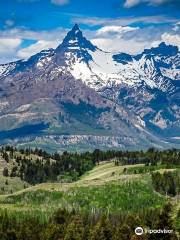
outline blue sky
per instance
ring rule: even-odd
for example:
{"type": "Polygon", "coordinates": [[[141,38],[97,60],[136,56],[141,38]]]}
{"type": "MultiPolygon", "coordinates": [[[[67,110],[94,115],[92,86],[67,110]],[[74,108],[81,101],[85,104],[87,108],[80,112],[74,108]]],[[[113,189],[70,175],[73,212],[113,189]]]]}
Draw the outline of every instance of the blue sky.
{"type": "Polygon", "coordinates": [[[67,31],[77,22],[87,38],[104,50],[116,52],[124,51],[134,54],[143,50],[144,48],[157,45],[161,41],[180,46],[180,19],[179,15],[180,9],[180,0],[106,0],[102,1],[92,0],[7,0],[1,0],[0,5],[0,62],[7,62],[22,58],[27,58],[31,55],[45,48],[56,47],[62,40],[67,31]]]}

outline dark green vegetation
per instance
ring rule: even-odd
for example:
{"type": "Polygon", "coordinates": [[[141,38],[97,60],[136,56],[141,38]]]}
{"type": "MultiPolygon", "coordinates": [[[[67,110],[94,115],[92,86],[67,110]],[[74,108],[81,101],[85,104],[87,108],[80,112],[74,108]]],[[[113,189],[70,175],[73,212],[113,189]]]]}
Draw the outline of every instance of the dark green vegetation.
{"type": "Polygon", "coordinates": [[[9,240],[13,239],[24,240],[32,239],[43,240],[47,239],[62,240],[127,240],[145,239],[152,240],[176,240],[180,231],[180,204],[178,200],[179,196],[179,183],[180,151],[175,149],[171,150],[158,151],[150,148],[147,152],[139,151],[134,152],[112,151],[103,152],[97,149],[93,152],[79,153],[71,153],[65,152],[61,154],[56,153],[50,154],[44,151],[37,149],[18,149],[8,146],[1,149],[0,158],[0,180],[1,190],[0,201],[0,240],[9,240]],[[173,234],[145,234],[141,237],[137,237],[134,233],[134,229],[138,226],[153,229],[173,229],[173,234]]]}
{"type": "Polygon", "coordinates": [[[170,217],[172,210],[171,204],[167,204],[160,210],[149,210],[142,213],[130,214],[109,214],[111,215],[85,214],[79,213],[74,210],[70,212],[64,209],[56,211],[49,220],[45,223],[40,222],[37,218],[29,217],[24,217],[20,222],[17,216],[10,215],[5,211],[0,213],[0,232],[1,240],[8,240],[12,239],[23,240],[58,240],[62,239],[67,240],[122,240],[132,240],[139,239],[146,240],[150,239],[178,240],[174,227],[170,217]],[[170,234],[153,234],[151,235],[145,234],[140,237],[137,237],[134,232],[136,226],[150,227],[152,229],[158,229],[165,228],[174,230],[174,232],[170,234]]]}
{"type": "Polygon", "coordinates": [[[152,182],[154,187],[156,191],[160,192],[160,193],[172,196],[180,195],[180,171],[176,171],[172,172],[165,172],[162,174],[161,174],[158,172],[152,173],[152,182]]]}
{"type": "Polygon", "coordinates": [[[67,181],[73,181],[77,180],[79,176],[80,176],[87,171],[93,168],[94,164],[92,154],[87,153],[77,154],[78,153],[73,154],[65,152],[61,155],[56,153],[51,155],[44,151],[38,149],[32,150],[28,149],[24,150],[22,148],[19,152],[18,150],[11,147],[7,147],[1,150],[3,159],[4,158],[7,163],[13,163],[13,166],[9,169],[4,167],[3,174],[5,176],[16,177],[20,177],[20,179],[32,184],[40,183],[50,181],[57,181],[57,177],[62,181],[66,180],[67,181]]]}
{"type": "Polygon", "coordinates": [[[4,176],[19,177],[23,180],[31,184],[35,184],[50,181],[57,181],[58,179],[62,181],[74,181],[76,180],[87,171],[88,171],[101,161],[105,161],[115,159],[115,165],[123,165],[138,164],[143,163],[148,167],[146,168],[143,167],[139,173],[143,173],[146,169],[151,171],[155,170],[155,166],[160,165],[158,169],[165,168],[172,168],[179,164],[180,152],[177,150],[155,151],[154,149],[150,149],[146,152],[139,151],[135,152],[111,151],[103,152],[97,149],[93,153],[88,152],[82,153],[71,153],[65,152],[61,155],[57,153],[53,154],[52,155],[44,151],[37,149],[34,150],[30,149],[22,149],[18,151],[12,147],[8,146],[0,150],[2,156],[7,163],[10,161],[14,163],[10,170],[6,167],[3,171],[4,176]]]}

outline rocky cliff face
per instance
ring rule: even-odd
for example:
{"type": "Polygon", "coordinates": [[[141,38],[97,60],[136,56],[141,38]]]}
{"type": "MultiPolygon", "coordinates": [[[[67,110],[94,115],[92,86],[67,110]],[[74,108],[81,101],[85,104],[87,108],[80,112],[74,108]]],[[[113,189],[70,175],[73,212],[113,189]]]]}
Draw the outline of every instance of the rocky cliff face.
{"type": "Polygon", "coordinates": [[[144,52],[135,56],[121,53],[115,55],[102,51],[85,38],[76,24],[62,42],[55,50],[51,49],[43,51],[26,60],[0,65],[0,143],[35,144],[42,146],[48,146],[54,148],[59,148],[72,145],[74,150],[78,145],[78,149],[100,147],[146,148],[150,146],[168,147],[179,146],[180,124],[180,53],[177,47],[161,43],[158,47],[144,50],[144,52]],[[70,139],[74,139],[71,143],[70,139]]]}

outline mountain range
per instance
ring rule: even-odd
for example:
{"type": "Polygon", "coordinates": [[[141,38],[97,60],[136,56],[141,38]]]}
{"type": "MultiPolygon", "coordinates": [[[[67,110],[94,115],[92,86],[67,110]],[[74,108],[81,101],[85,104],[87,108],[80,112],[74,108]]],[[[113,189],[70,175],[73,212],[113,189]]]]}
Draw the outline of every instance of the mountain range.
{"type": "Polygon", "coordinates": [[[10,144],[21,146],[40,147],[50,151],[79,150],[90,150],[95,148],[108,149],[114,148],[125,149],[145,149],[151,147],[163,148],[180,147],[180,52],[178,47],[161,43],[156,47],[146,49],[141,53],[134,55],[123,53],[114,54],[100,49],[85,38],[76,23],[73,28],[69,31],[60,45],[55,49],[44,50],[27,59],[0,65],[0,144],[10,144]]]}

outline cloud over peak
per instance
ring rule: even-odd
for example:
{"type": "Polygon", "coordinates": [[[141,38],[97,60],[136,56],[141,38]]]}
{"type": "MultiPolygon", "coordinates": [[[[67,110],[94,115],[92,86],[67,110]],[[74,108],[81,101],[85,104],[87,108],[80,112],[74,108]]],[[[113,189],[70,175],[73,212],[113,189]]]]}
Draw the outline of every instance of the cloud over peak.
{"type": "Polygon", "coordinates": [[[121,35],[122,34],[127,32],[134,31],[138,29],[138,27],[122,26],[117,26],[113,25],[115,26],[105,26],[101,28],[97,31],[97,35],[100,36],[98,35],[114,34],[114,35],[117,34],[121,35]]]}

